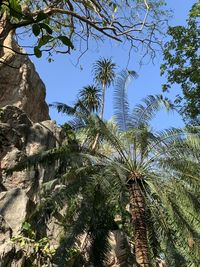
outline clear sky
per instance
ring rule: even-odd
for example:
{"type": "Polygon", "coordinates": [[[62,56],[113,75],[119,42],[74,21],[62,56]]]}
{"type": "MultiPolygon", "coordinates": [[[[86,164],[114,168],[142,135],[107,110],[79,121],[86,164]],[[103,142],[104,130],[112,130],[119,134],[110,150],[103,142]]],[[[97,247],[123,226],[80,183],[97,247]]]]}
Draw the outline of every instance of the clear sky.
{"type": "MultiPolygon", "coordinates": [[[[33,57],[32,60],[34,63],[39,74],[46,85],[46,89],[47,95],[46,99],[47,103],[58,102],[66,103],[70,105],[74,103],[78,92],[82,87],[92,83],[92,76],[91,72],[93,63],[101,57],[111,57],[118,67],[118,71],[126,67],[128,60],[128,54],[125,47],[121,47],[117,44],[110,45],[108,41],[103,44],[99,44],[98,49],[96,45],[81,58],[79,65],[75,67],[76,60],[73,55],[54,55],[55,62],[48,63],[44,56],[40,59],[33,57]]],[[[132,106],[140,101],[140,99],[150,94],[158,94],[162,93],[161,84],[165,81],[165,77],[160,77],[160,65],[162,61],[162,55],[158,58],[156,60],[154,64],[150,63],[141,67],[138,65],[138,59],[140,55],[132,54],[128,68],[131,70],[135,70],[140,76],[130,84],[128,96],[131,107],[132,106]]],[[[175,25],[185,24],[188,12],[195,0],[166,0],[167,4],[167,7],[173,10],[173,17],[168,24],[175,25]]],[[[183,126],[183,123],[180,117],[176,114],[167,115],[161,111],[153,122],[153,127],[156,129],[161,129],[171,127],[171,126],[176,127],[183,126]]],[[[106,96],[105,116],[108,120],[113,114],[113,105],[112,107],[113,92],[112,88],[108,88],[106,96]]],[[[50,114],[51,118],[61,124],[66,120],[65,117],[59,115],[56,111],[51,109],[50,114]]],[[[175,86],[166,96],[172,99],[179,91],[178,86],[175,86]]]]}

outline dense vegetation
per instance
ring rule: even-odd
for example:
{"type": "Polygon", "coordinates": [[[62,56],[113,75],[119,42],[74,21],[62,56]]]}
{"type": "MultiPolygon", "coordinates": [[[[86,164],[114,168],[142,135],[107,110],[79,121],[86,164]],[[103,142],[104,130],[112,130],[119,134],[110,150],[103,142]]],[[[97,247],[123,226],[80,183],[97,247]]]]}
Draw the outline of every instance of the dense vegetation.
{"type": "Polygon", "coordinates": [[[187,123],[191,123],[196,125],[200,124],[200,56],[199,52],[200,42],[200,25],[199,21],[200,11],[200,3],[198,0],[197,3],[193,5],[189,13],[186,26],[169,27],[168,33],[172,40],[166,43],[164,53],[164,59],[165,61],[161,68],[161,74],[167,73],[167,77],[168,83],[163,86],[163,91],[170,90],[172,85],[175,83],[179,84],[182,90],[183,91],[177,95],[176,102],[178,107],[182,115],[187,123]]]}
{"type": "MultiPolygon", "coordinates": [[[[169,83],[164,89],[169,89],[169,84],[177,83],[181,84],[185,101],[180,111],[189,124],[183,129],[170,128],[160,132],[154,132],[151,128],[151,121],[161,107],[167,111],[176,109],[175,105],[161,95],[148,96],[130,111],[127,95],[129,81],[138,75],[133,71],[124,70],[116,75],[116,66],[110,59],[100,58],[93,66],[94,83],[82,89],[74,106],[60,103],[50,105],[71,118],[62,126],[65,138],[62,144],[57,148],[33,155],[6,172],[18,171],[28,168],[34,168],[39,165],[47,166],[54,164],[56,171],[54,180],[44,184],[41,190],[42,198],[35,212],[24,225],[23,234],[12,241],[22,244],[31,244],[34,249],[26,252],[26,264],[32,266],[46,264],[50,266],[54,263],[60,266],[93,266],[97,267],[108,266],[111,246],[109,237],[120,233],[122,237],[119,246],[123,247],[123,256],[119,259],[121,266],[134,266],[144,267],[157,266],[160,261],[171,267],[200,267],[200,217],[199,212],[200,186],[200,155],[199,102],[199,90],[198,19],[199,2],[191,10],[187,26],[170,28],[169,33],[174,39],[167,43],[164,54],[165,60],[162,70],[167,72],[169,83]],[[63,231],[59,239],[59,245],[55,250],[51,250],[50,241],[40,226],[48,227],[48,222],[53,216],[63,231]],[[114,84],[114,118],[108,122],[104,118],[105,94],[111,84],[114,84]],[[190,124],[190,118],[195,126],[190,124]]],[[[129,1],[108,1],[0,1],[1,17],[9,15],[4,19],[9,22],[0,36],[2,45],[8,31],[29,25],[37,40],[34,49],[35,56],[41,57],[42,47],[48,47],[49,55],[59,47],[61,41],[67,48],[67,52],[74,48],[76,39],[81,31],[81,38],[90,35],[101,34],[118,40],[122,35],[133,42],[135,37],[131,35],[134,30],[131,19],[123,21],[125,25],[117,21],[117,15],[121,14],[123,8],[129,9],[129,1]],[[62,23],[67,21],[67,25],[62,23]]],[[[152,19],[158,19],[155,8],[160,8],[160,1],[151,1],[153,15],[152,19]]],[[[136,9],[142,7],[143,12],[150,7],[146,1],[136,1],[136,9]]],[[[148,28],[144,38],[138,40],[144,43],[151,28],[145,19],[140,26],[148,28]]]]}
{"type": "Polygon", "coordinates": [[[64,266],[70,261],[73,266],[87,266],[92,263],[95,267],[106,265],[109,260],[109,239],[111,232],[121,231],[126,241],[126,247],[123,263],[127,266],[135,262],[140,266],[155,266],[161,259],[169,266],[199,266],[199,210],[199,127],[193,127],[182,129],[170,129],[160,132],[152,132],[149,123],[156,113],[162,106],[169,110],[174,108],[170,102],[161,96],[148,96],[130,112],[126,93],[129,80],[137,75],[129,71],[123,71],[116,77],[114,96],[115,119],[107,122],[101,119],[102,111],[102,101],[105,91],[101,81],[108,85],[115,77],[114,69],[115,65],[109,59],[101,59],[94,65],[96,66],[94,75],[96,84],[83,88],[76,103],[73,107],[60,103],[53,104],[59,111],[72,116],[72,120],[63,126],[66,136],[65,142],[61,147],[32,156],[23,162],[19,163],[13,170],[19,170],[40,164],[57,164],[57,174],[54,181],[45,184],[43,202],[30,220],[30,225],[34,221],[33,227],[37,233],[37,218],[44,218],[44,223],[48,223],[49,216],[55,216],[63,228],[63,234],[59,246],[51,257],[52,261],[60,266],[64,266]],[[59,212],[66,206],[64,214],[59,212]],[[102,65],[108,71],[102,72],[102,65]],[[77,244],[81,237],[81,245],[77,244]]]}

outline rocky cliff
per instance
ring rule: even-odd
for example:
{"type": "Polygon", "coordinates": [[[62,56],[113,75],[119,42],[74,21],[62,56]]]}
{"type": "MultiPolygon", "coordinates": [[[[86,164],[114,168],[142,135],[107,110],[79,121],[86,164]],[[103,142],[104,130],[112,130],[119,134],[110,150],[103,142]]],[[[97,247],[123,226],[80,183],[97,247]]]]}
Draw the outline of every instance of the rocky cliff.
{"type": "Polygon", "coordinates": [[[0,266],[24,266],[19,262],[15,264],[16,256],[16,247],[12,241],[12,238],[18,236],[20,233],[22,228],[22,224],[30,215],[33,211],[39,198],[39,189],[42,183],[51,180],[54,176],[54,168],[50,166],[47,168],[37,168],[13,173],[12,175],[8,175],[2,170],[13,166],[18,162],[30,155],[56,147],[61,139],[61,131],[57,126],[54,121],[49,120],[35,123],[31,121],[24,111],[14,106],[8,105],[1,109],[0,122],[0,252],[1,262],[0,266]]]}
{"type": "MultiPolygon", "coordinates": [[[[37,73],[33,64],[20,47],[16,43],[11,32],[2,44],[5,46],[0,48],[0,267],[17,266],[19,267],[24,266],[21,247],[17,248],[12,239],[20,234],[23,222],[28,218],[35,208],[39,198],[39,189],[42,183],[51,180],[54,176],[54,169],[52,165],[47,168],[38,167],[19,172],[15,172],[11,175],[8,175],[2,170],[13,166],[18,162],[33,154],[56,147],[62,138],[61,130],[54,121],[50,120],[48,110],[48,106],[45,101],[46,88],[44,84],[37,73]]],[[[2,29],[0,26],[0,33],[2,29]]]]}
{"type": "MultiPolygon", "coordinates": [[[[13,38],[13,33],[11,31],[3,43],[4,47],[0,47],[0,108],[1,108],[7,105],[12,105],[17,107],[24,111],[30,119],[34,122],[38,122],[50,119],[48,111],[48,106],[45,101],[46,90],[44,84],[37,73],[33,64],[30,60],[25,54],[25,51],[19,47],[13,38]]],[[[2,29],[0,23],[0,34],[2,29]]]]}
{"type": "Polygon", "coordinates": [[[35,70],[34,66],[27,56],[17,55],[12,62],[12,67],[3,64],[0,67],[0,108],[1,108],[7,105],[12,105],[17,107],[25,111],[28,117],[34,122],[38,122],[50,119],[48,112],[48,107],[45,101],[45,85],[41,80],[38,74],[35,70]]]}

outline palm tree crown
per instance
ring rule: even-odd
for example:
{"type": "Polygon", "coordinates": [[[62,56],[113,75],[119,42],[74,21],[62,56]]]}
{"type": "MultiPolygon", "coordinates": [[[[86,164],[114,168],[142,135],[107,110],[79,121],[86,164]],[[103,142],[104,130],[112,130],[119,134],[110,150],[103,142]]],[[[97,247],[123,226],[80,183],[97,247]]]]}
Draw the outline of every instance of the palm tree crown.
{"type": "Polygon", "coordinates": [[[96,86],[92,85],[88,85],[90,86],[86,86],[80,91],[79,96],[80,101],[81,101],[88,110],[90,112],[98,112],[99,108],[100,108],[101,98],[101,93],[99,89],[96,86]]]}
{"type": "Polygon", "coordinates": [[[105,100],[105,89],[111,85],[114,81],[115,77],[115,70],[116,66],[112,61],[111,59],[100,58],[100,60],[97,60],[94,65],[93,67],[94,79],[97,84],[101,86],[102,93],[101,108],[100,118],[103,119],[104,110],[105,100]]]}
{"type": "Polygon", "coordinates": [[[101,58],[95,62],[93,66],[94,80],[101,85],[104,84],[105,87],[109,87],[114,81],[115,77],[115,72],[116,64],[112,62],[112,60],[111,59],[101,58]]]}

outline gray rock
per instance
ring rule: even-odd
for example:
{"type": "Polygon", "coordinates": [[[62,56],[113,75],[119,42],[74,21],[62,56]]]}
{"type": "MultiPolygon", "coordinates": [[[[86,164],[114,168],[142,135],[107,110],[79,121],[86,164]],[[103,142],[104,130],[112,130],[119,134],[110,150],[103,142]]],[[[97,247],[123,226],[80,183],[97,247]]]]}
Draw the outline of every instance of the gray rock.
{"type": "Polygon", "coordinates": [[[25,112],[18,108],[17,107],[8,105],[1,109],[0,124],[0,263],[1,267],[14,266],[24,266],[21,248],[17,248],[16,244],[12,243],[12,238],[18,235],[21,231],[23,222],[28,218],[35,208],[35,205],[39,199],[39,189],[42,183],[50,180],[54,178],[55,166],[52,165],[47,168],[39,167],[12,173],[8,175],[4,170],[8,168],[12,168],[17,163],[31,155],[57,147],[62,142],[63,136],[61,129],[57,126],[55,122],[50,120],[42,122],[32,122],[25,112]]]}
{"type": "Polygon", "coordinates": [[[0,108],[4,107],[7,105],[12,105],[19,108],[24,111],[33,122],[38,122],[50,119],[48,111],[48,106],[45,101],[46,89],[44,84],[37,73],[33,64],[27,56],[18,54],[16,54],[10,58],[9,64],[0,64],[0,108]]]}
{"type": "MultiPolygon", "coordinates": [[[[7,106],[2,109],[0,121],[0,135],[2,142],[0,152],[1,170],[11,168],[16,165],[16,163],[24,159],[28,156],[53,148],[59,145],[63,136],[60,128],[56,125],[54,121],[50,121],[50,120],[39,123],[33,123],[27,116],[23,111],[16,107],[11,106],[7,106]]],[[[33,169],[19,172],[15,172],[11,175],[6,175],[2,170],[0,177],[0,181],[2,185],[7,190],[18,187],[31,191],[31,187],[36,181],[40,184],[44,181],[52,180],[54,172],[52,169],[54,167],[53,166],[46,170],[38,167],[37,171],[31,170],[33,169]]]]}
{"type": "Polygon", "coordinates": [[[12,231],[12,235],[15,236],[20,233],[22,224],[25,220],[27,215],[29,212],[28,210],[30,205],[30,201],[25,192],[25,191],[19,188],[15,188],[5,192],[1,192],[0,195],[0,212],[1,216],[6,223],[12,231]]]}

